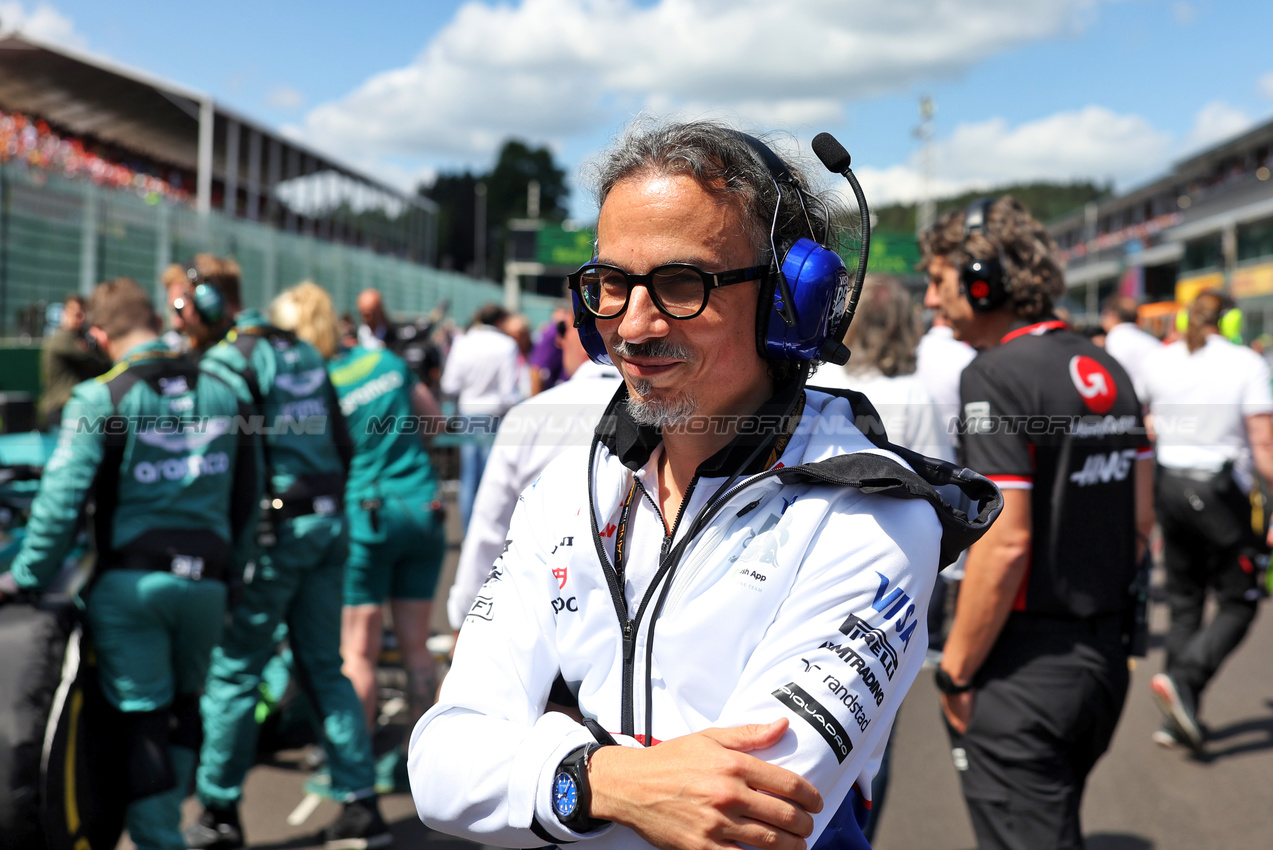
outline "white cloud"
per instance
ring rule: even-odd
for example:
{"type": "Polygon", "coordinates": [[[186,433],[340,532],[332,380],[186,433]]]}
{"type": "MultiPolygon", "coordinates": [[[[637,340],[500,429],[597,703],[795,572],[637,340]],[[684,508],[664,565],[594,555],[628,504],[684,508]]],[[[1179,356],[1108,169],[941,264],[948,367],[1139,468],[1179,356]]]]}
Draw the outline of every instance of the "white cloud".
{"type": "Polygon", "coordinates": [[[508,135],[552,142],[611,126],[623,117],[648,108],[659,112],[724,109],[764,123],[830,123],[842,118],[847,100],[902,90],[919,81],[961,73],[985,58],[1015,46],[1077,31],[1097,0],[928,0],[888,4],[872,0],[811,0],[797,4],[757,0],[663,0],[651,6],[638,6],[634,0],[525,0],[515,5],[470,0],[410,65],[376,74],[342,99],[317,106],[304,118],[304,136],[341,156],[393,154],[472,157],[490,152],[508,135]]]}
{"type": "MultiPolygon", "coordinates": [[[[1061,112],[1013,127],[1001,118],[959,125],[948,137],[933,141],[932,158],[934,179],[929,191],[936,197],[950,196],[969,189],[988,189],[1009,183],[1042,180],[1063,181],[1089,179],[1104,181],[1111,178],[1123,184],[1148,176],[1166,162],[1174,148],[1172,138],[1139,116],[1118,114],[1097,105],[1078,110],[1061,112]]],[[[920,153],[915,153],[907,164],[885,169],[862,169],[859,178],[875,203],[912,202],[922,196],[920,153]]]]}
{"type": "Polygon", "coordinates": [[[934,158],[936,169],[951,179],[970,180],[993,178],[1001,182],[1027,180],[1042,177],[1057,180],[1112,177],[1128,179],[1143,175],[1146,169],[1159,168],[1170,147],[1170,136],[1154,128],[1147,120],[1135,115],[1120,115],[1100,106],[1089,106],[1080,110],[1061,112],[1012,128],[1000,119],[959,126],[949,139],[936,145],[934,158]]]}
{"type": "Polygon", "coordinates": [[[1178,24],[1185,25],[1191,24],[1197,16],[1197,12],[1193,5],[1187,2],[1178,2],[1173,3],[1172,10],[1172,14],[1174,19],[1178,24]]]}
{"type": "Polygon", "coordinates": [[[926,194],[933,197],[950,197],[970,188],[987,188],[990,184],[979,182],[964,182],[934,177],[925,190],[922,172],[912,164],[894,166],[884,169],[870,167],[856,168],[856,172],[870,206],[883,206],[895,203],[914,203],[926,194]]]}
{"type": "Polygon", "coordinates": [[[1238,134],[1249,128],[1253,122],[1249,115],[1241,109],[1221,101],[1214,101],[1205,105],[1196,116],[1193,126],[1182,142],[1180,149],[1180,153],[1192,153],[1238,134]]]}
{"type": "Polygon", "coordinates": [[[1262,94],[1268,98],[1273,99],[1273,72],[1269,72],[1260,77],[1257,84],[1262,94]]]}
{"type": "Polygon", "coordinates": [[[0,3],[0,29],[7,31],[19,31],[36,39],[58,45],[81,49],[87,49],[87,39],[75,30],[73,21],[48,4],[40,3],[28,11],[25,3],[6,0],[0,3]]]}
{"type": "Polygon", "coordinates": [[[290,111],[298,109],[305,105],[306,101],[305,95],[295,88],[285,85],[276,85],[269,90],[266,95],[266,102],[268,106],[281,110],[290,111]]]}

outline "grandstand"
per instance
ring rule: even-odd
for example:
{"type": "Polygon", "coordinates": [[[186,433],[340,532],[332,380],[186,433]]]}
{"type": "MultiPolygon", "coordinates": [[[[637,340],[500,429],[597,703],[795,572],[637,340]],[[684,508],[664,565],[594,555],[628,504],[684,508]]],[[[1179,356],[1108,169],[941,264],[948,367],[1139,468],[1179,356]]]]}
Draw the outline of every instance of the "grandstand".
{"type": "Polygon", "coordinates": [[[1245,311],[1247,339],[1273,331],[1273,165],[1273,124],[1272,120],[1178,162],[1165,175],[1111,199],[1090,205],[1048,227],[1063,253],[1071,299],[1093,319],[1101,299],[1115,292],[1142,297],[1148,302],[1189,302],[1204,289],[1226,289],[1245,311]]]}
{"type": "MultiPolygon", "coordinates": [[[[482,302],[505,300],[500,286],[435,269],[437,208],[429,199],[399,191],[238,114],[202,93],[93,56],[14,33],[0,33],[0,335],[39,335],[43,329],[43,307],[72,291],[86,292],[98,281],[125,274],[157,288],[161,269],[200,250],[234,255],[243,265],[248,306],[261,306],[282,289],[307,277],[330,289],[339,310],[351,310],[356,293],[368,285],[380,288],[395,314],[420,314],[448,298],[453,316],[463,323],[482,302]]],[[[547,318],[553,300],[524,294],[518,307],[535,321],[547,318]]]]}

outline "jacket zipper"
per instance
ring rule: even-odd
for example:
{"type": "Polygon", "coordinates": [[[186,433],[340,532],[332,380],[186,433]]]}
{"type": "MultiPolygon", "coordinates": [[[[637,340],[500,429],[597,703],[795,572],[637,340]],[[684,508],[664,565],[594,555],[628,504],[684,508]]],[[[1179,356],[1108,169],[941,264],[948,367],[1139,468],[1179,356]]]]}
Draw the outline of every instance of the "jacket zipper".
{"type": "MultiPolygon", "coordinates": [[[[665,534],[660,553],[660,567],[650,584],[634,618],[629,616],[622,585],[612,562],[604,549],[593,501],[593,483],[598,439],[594,438],[589,454],[588,475],[589,511],[595,547],[610,589],[622,636],[623,668],[621,682],[621,734],[635,736],[634,708],[635,644],[639,624],[647,606],[664,577],[673,570],[694,536],[704,524],[716,515],[725,503],[751,484],[776,474],[780,469],[767,470],[740,483],[715,501],[696,517],[679,550],[673,545],[678,527],[698,481],[697,474],[692,480],[682,501],[670,533],[665,534]]],[[[646,498],[650,498],[648,492],[640,486],[646,498]]],[[[646,705],[647,716],[652,706],[646,705]]]]}
{"type": "MultiPolygon", "coordinates": [[[[680,545],[675,547],[661,562],[659,571],[651,585],[651,591],[662,582],[662,590],[656,603],[647,629],[645,690],[646,720],[646,737],[649,741],[653,735],[652,708],[652,662],[655,625],[661,614],[673,581],[673,574],[695,536],[705,527],[706,523],[720,511],[728,501],[748,486],[779,471],[775,468],[746,480],[724,494],[717,497],[698,515],[680,545]]],[[[648,594],[642,605],[642,612],[649,599],[648,594]]],[[[688,501],[688,496],[682,503],[682,509],[688,501]]]]}
{"type": "MultiPolygon", "coordinates": [[[[670,531],[667,527],[657,503],[637,478],[637,485],[645,499],[649,500],[665,529],[660,551],[660,566],[639,604],[634,619],[627,616],[626,600],[619,602],[622,606],[621,622],[623,626],[623,664],[621,694],[621,713],[622,733],[631,736],[635,734],[634,704],[635,654],[635,642],[644,613],[666,571],[664,563],[675,539],[677,529],[698,482],[697,474],[687,488],[670,531]]],[[[622,601],[622,589],[620,588],[620,598],[622,601]]]]}

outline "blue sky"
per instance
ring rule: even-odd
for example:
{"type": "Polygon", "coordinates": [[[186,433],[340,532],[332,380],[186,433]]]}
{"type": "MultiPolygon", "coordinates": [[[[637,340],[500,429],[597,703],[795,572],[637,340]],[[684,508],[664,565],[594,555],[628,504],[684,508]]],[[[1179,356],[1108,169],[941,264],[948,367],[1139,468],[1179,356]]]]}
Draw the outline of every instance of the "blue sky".
{"type": "MultiPolygon", "coordinates": [[[[1178,157],[1273,116],[1273,3],[1238,0],[642,0],[475,0],[468,2],[373,0],[359,4],[282,0],[194,4],[152,1],[53,0],[47,3],[1,0],[0,24],[84,49],[213,94],[217,99],[405,188],[442,170],[488,167],[502,140],[511,136],[551,146],[571,175],[636,113],[710,115],[755,131],[786,130],[785,146],[806,152],[812,135],[829,129],[847,146],[871,201],[910,200],[918,193],[917,99],[924,92],[936,98],[933,186],[942,193],[1024,179],[1098,179],[1126,187],[1164,172],[1178,157]]],[[[585,193],[576,190],[572,210],[583,220],[594,214],[585,193]]]]}

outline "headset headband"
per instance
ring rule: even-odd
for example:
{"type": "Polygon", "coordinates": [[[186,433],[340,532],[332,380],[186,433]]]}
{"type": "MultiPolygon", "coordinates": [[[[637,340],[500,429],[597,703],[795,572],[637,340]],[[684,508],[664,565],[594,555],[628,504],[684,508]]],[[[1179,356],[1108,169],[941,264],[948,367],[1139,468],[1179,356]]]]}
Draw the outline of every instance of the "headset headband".
{"type": "Polygon", "coordinates": [[[989,238],[987,226],[989,210],[995,202],[994,198],[987,197],[976,200],[969,204],[965,211],[964,222],[964,242],[971,234],[980,232],[989,238]]]}

